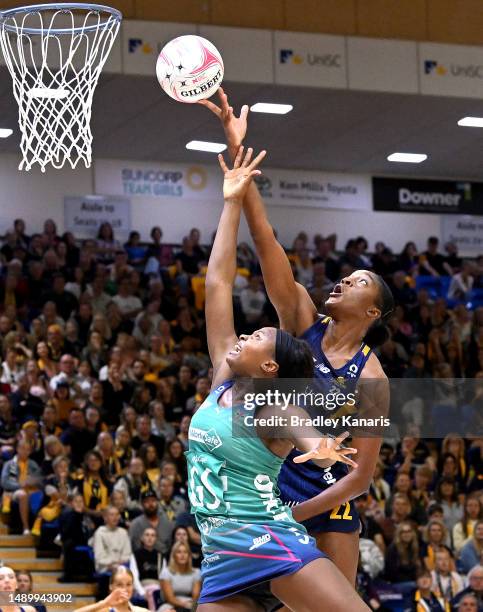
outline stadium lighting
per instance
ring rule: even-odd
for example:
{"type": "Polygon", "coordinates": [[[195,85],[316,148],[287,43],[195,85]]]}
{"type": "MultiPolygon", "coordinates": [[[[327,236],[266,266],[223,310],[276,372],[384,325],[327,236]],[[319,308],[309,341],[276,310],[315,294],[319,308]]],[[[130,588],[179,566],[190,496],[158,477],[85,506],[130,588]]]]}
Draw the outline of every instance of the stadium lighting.
{"type": "Polygon", "coordinates": [[[428,156],[425,154],[409,153],[395,152],[387,157],[387,160],[393,162],[416,163],[420,163],[426,160],[428,156]]]}
{"type": "Polygon", "coordinates": [[[464,117],[457,122],[459,126],[470,127],[479,127],[479,128],[483,127],[483,117],[474,117],[466,116],[468,117],[464,117]]]}
{"type": "Polygon", "coordinates": [[[220,153],[224,151],[227,147],[225,144],[205,141],[192,140],[186,144],[186,149],[207,152],[216,153],[220,153]]]}
{"type": "Polygon", "coordinates": [[[260,102],[251,106],[250,110],[253,112],[266,113],[275,114],[279,114],[283,115],[293,110],[293,106],[288,104],[264,103],[260,102]]]}
{"type": "Polygon", "coordinates": [[[11,129],[4,128],[0,128],[0,138],[7,138],[13,134],[13,130],[11,129]]]}

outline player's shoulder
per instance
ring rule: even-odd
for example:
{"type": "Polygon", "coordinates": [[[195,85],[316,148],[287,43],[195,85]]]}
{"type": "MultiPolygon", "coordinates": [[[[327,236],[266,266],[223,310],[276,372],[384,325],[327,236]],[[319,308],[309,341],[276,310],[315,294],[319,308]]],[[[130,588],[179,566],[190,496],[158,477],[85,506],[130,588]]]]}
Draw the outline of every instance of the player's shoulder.
{"type": "Polygon", "coordinates": [[[369,357],[363,369],[361,374],[361,378],[368,379],[376,379],[387,380],[387,377],[377,356],[372,352],[369,357]]]}

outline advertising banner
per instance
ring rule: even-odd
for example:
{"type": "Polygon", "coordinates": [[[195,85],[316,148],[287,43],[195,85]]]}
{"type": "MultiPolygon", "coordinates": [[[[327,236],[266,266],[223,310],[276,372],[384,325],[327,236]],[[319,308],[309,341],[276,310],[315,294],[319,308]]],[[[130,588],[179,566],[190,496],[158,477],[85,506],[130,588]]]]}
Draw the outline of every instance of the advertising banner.
{"type": "Polygon", "coordinates": [[[100,225],[104,222],[110,223],[116,235],[127,236],[131,229],[130,199],[124,197],[112,196],[84,195],[86,196],[65,196],[64,201],[64,223],[65,231],[69,231],[79,238],[97,237],[100,225]]]}

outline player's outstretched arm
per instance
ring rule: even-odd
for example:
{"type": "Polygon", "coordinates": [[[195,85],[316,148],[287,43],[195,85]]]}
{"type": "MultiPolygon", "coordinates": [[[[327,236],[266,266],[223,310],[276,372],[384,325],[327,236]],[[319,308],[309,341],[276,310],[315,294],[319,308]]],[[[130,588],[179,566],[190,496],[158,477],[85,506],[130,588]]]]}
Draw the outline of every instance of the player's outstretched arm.
{"type": "MultiPolygon", "coordinates": [[[[265,283],[270,300],[276,309],[280,320],[281,327],[293,333],[300,334],[312,324],[317,315],[316,309],[310,297],[304,288],[295,282],[291,266],[283,248],[277,240],[266,213],[265,206],[256,186],[252,181],[247,191],[244,201],[244,211],[259,258],[265,283]]],[[[219,91],[220,107],[208,100],[204,100],[199,103],[210,109],[220,120],[224,129],[230,156],[233,158],[246,135],[247,127],[248,106],[243,106],[239,117],[236,117],[224,91],[221,87],[219,91]]]]}
{"type": "Polygon", "coordinates": [[[208,345],[211,360],[216,371],[224,360],[228,351],[234,346],[237,340],[234,327],[232,297],[233,285],[235,280],[237,267],[236,256],[237,238],[243,199],[252,177],[261,173],[257,168],[267,152],[263,151],[252,161],[253,150],[249,148],[245,156],[242,147],[240,147],[231,170],[226,165],[222,156],[219,156],[219,162],[224,174],[224,182],[223,186],[224,204],[209,262],[206,278],[206,303],[205,308],[208,345]]]}

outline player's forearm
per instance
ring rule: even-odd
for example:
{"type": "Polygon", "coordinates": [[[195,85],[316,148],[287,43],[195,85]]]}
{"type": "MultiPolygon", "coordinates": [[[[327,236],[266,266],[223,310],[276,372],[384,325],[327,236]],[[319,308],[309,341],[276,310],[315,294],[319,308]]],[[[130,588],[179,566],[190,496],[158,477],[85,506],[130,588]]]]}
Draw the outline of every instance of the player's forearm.
{"type": "Polygon", "coordinates": [[[211,254],[206,277],[206,291],[208,292],[211,286],[221,283],[225,283],[233,286],[235,280],[237,267],[236,264],[236,254],[237,238],[241,212],[241,201],[235,200],[225,200],[223,211],[221,216],[211,254]]]}
{"type": "Polygon", "coordinates": [[[299,522],[310,518],[331,510],[359,496],[368,490],[370,483],[364,478],[360,477],[357,468],[350,473],[339,480],[336,484],[332,485],[318,495],[294,507],[292,511],[295,520],[299,522]]]}

